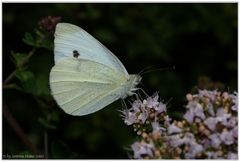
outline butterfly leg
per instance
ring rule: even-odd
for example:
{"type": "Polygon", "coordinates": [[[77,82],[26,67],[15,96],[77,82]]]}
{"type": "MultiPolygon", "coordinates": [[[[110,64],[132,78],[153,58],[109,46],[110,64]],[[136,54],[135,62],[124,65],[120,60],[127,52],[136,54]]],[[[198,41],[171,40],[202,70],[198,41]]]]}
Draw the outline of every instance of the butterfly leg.
{"type": "Polygon", "coordinates": [[[139,91],[137,91],[138,95],[141,100],[143,100],[143,99],[139,91]]]}
{"type": "Polygon", "coordinates": [[[146,97],[150,97],[149,96],[142,88],[138,88],[138,90],[140,90],[144,93],[146,97]]]}
{"type": "Polygon", "coordinates": [[[121,100],[122,108],[123,108],[127,109],[127,105],[125,101],[124,100],[124,99],[121,100]]]}

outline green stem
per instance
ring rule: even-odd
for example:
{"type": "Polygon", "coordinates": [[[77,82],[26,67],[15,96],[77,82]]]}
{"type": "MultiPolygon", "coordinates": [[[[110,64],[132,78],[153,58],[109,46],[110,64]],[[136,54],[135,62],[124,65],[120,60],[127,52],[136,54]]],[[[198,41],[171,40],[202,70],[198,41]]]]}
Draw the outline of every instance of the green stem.
{"type": "Polygon", "coordinates": [[[19,87],[15,84],[5,84],[7,85],[3,85],[3,89],[15,89],[19,90],[21,88],[19,87]]]}
{"type": "MultiPolygon", "coordinates": [[[[35,52],[36,51],[36,47],[34,47],[28,54],[24,60],[20,63],[18,67],[21,67],[25,65],[29,60],[35,52]]],[[[8,77],[4,80],[3,85],[4,86],[10,82],[14,77],[17,70],[16,68],[8,77]]]]}
{"type": "Polygon", "coordinates": [[[46,129],[44,132],[44,149],[45,159],[48,159],[48,134],[46,129]]]}
{"type": "Polygon", "coordinates": [[[24,145],[30,149],[33,154],[37,155],[41,155],[41,153],[35,146],[28,138],[24,131],[23,130],[12,115],[8,109],[6,105],[7,104],[3,104],[3,115],[9,124],[13,129],[19,137],[24,144],[24,145]]]}
{"type": "MultiPolygon", "coordinates": [[[[35,146],[28,138],[27,136],[21,127],[11,113],[8,109],[6,104],[3,104],[3,115],[6,120],[16,133],[24,144],[24,145],[30,149],[32,153],[36,155],[40,155],[41,153],[35,146]]],[[[16,85],[12,84],[8,84],[15,76],[17,69],[16,69],[4,80],[3,84],[3,88],[17,88],[16,85]]],[[[26,64],[33,55],[35,52],[37,48],[35,46],[28,54],[24,60],[19,64],[18,68],[20,68],[26,64]]]]}

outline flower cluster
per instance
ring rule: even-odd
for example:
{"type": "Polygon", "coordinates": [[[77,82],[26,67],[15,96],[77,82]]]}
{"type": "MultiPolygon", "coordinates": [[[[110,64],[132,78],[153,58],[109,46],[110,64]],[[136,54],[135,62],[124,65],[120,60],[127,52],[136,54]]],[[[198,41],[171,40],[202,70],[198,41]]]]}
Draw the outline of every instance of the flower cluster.
{"type": "Polygon", "coordinates": [[[165,146],[166,142],[162,136],[165,136],[167,132],[166,128],[170,125],[171,119],[167,116],[166,106],[163,102],[159,101],[159,97],[157,93],[152,96],[147,98],[142,101],[138,99],[133,102],[130,109],[126,109],[122,111],[123,119],[126,125],[132,125],[137,135],[141,136],[141,141],[138,141],[131,145],[131,149],[133,150],[134,154],[134,158],[139,159],[150,159],[161,158],[166,152],[165,146]]]}
{"type": "Polygon", "coordinates": [[[190,159],[197,158],[220,159],[227,159],[231,158],[236,159],[237,155],[238,128],[237,107],[237,93],[231,94],[226,92],[222,93],[217,91],[199,90],[198,94],[187,94],[186,99],[187,97],[188,103],[186,106],[187,110],[184,116],[185,121],[181,133],[171,136],[169,134],[169,140],[171,141],[173,137],[174,142],[172,143],[177,143],[178,145],[173,147],[181,147],[184,153],[185,158],[190,159]]]}
{"type": "Polygon", "coordinates": [[[55,28],[57,24],[58,23],[60,22],[62,18],[58,16],[49,16],[42,18],[38,23],[40,28],[46,31],[49,35],[53,35],[55,31],[55,28]]]}
{"type": "Polygon", "coordinates": [[[142,136],[140,142],[135,142],[131,147],[134,154],[134,158],[138,159],[145,158],[159,158],[164,159],[171,158],[178,159],[182,158],[187,159],[237,159],[238,124],[237,111],[238,106],[237,99],[237,93],[231,94],[227,92],[222,93],[218,91],[199,90],[197,94],[187,94],[186,97],[188,102],[186,106],[187,111],[183,116],[184,119],[180,121],[172,120],[168,117],[165,104],[158,101],[159,96],[156,94],[142,101],[138,100],[134,101],[131,108],[123,111],[124,122],[128,125],[132,125],[137,134],[142,136]]]}

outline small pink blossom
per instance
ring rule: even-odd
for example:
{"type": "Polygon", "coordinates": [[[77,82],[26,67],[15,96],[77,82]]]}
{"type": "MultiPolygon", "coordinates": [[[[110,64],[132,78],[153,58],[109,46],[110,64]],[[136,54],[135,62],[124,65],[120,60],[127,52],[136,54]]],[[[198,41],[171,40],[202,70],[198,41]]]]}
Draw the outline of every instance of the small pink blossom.
{"type": "Polygon", "coordinates": [[[226,145],[230,145],[234,143],[234,138],[232,132],[225,131],[220,134],[220,138],[224,144],[225,143],[226,145]]]}
{"type": "Polygon", "coordinates": [[[212,91],[206,90],[199,90],[198,93],[199,91],[199,96],[200,98],[204,97],[208,97],[209,98],[213,101],[215,100],[217,95],[217,91],[216,90],[212,91]]]}
{"type": "Polygon", "coordinates": [[[144,154],[145,155],[146,155],[150,157],[153,157],[153,152],[154,148],[153,144],[150,144],[142,142],[135,142],[135,143],[131,145],[131,147],[134,153],[134,158],[137,159],[142,159],[144,154]]]}
{"type": "Polygon", "coordinates": [[[156,121],[152,122],[151,123],[153,129],[153,132],[161,132],[166,130],[166,128],[160,126],[160,124],[156,121]]]}
{"type": "Polygon", "coordinates": [[[221,142],[221,140],[220,140],[218,135],[216,134],[211,134],[209,137],[209,138],[211,141],[211,146],[215,148],[218,148],[220,146],[221,142]]]}
{"type": "Polygon", "coordinates": [[[166,112],[166,104],[164,104],[161,102],[157,105],[159,106],[155,106],[154,109],[159,113],[166,112]]]}
{"type": "Polygon", "coordinates": [[[238,93],[237,92],[233,92],[235,93],[230,95],[230,96],[232,100],[233,104],[234,105],[230,108],[234,111],[237,111],[238,109],[238,93]]]}
{"type": "Polygon", "coordinates": [[[146,101],[147,101],[147,107],[152,108],[156,107],[159,103],[158,100],[159,96],[156,94],[152,97],[148,97],[146,101]]]}
{"type": "Polygon", "coordinates": [[[180,133],[182,130],[183,129],[178,128],[176,125],[172,124],[168,127],[168,134],[180,133]]]}
{"type": "Polygon", "coordinates": [[[137,122],[137,118],[135,113],[133,112],[128,111],[130,110],[123,110],[122,112],[124,120],[124,123],[128,125],[131,125],[137,122]]]}
{"type": "Polygon", "coordinates": [[[204,122],[204,123],[210,130],[215,131],[217,122],[216,118],[210,117],[208,117],[204,122]]]}
{"type": "Polygon", "coordinates": [[[236,153],[230,152],[229,152],[227,156],[227,159],[232,159],[235,160],[233,159],[237,160],[238,159],[238,155],[236,153]]]}

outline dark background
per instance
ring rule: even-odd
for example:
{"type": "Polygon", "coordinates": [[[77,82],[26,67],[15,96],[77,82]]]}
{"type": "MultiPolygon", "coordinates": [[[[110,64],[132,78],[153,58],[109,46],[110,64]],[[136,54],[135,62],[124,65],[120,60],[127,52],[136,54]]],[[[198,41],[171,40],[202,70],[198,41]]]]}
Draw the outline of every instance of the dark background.
{"type": "MultiPolygon", "coordinates": [[[[3,3],[3,81],[15,68],[10,59],[10,51],[25,52],[31,51],[31,47],[21,42],[25,32],[33,32],[41,18],[47,16],[62,16],[62,21],[78,25],[87,31],[110,49],[122,62],[130,74],[138,73],[143,69],[150,66],[154,69],[176,66],[174,70],[164,70],[149,73],[143,76],[142,88],[150,95],[157,90],[165,102],[171,100],[168,106],[168,110],[173,117],[178,117],[184,110],[185,96],[197,83],[200,77],[205,76],[224,84],[226,89],[230,91],[237,90],[237,4],[141,4],[67,4],[25,4],[3,3]]],[[[65,114],[55,103],[50,110],[45,111],[37,101],[38,96],[12,89],[3,89],[3,102],[23,129],[29,138],[40,151],[44,152],[44,131],[48,138],[49,158],[55,158],[120,159],[128,158],[130,152],[126,150],[137,138],[131,128],[126,126],[121,119],[120,114],[117,110],[121,110],[121,103],[118,101],[93,114],[81,117],[76,117],[65,114]],[[50,128],[38,121],[46,116],[45,112],[49,112],[54,118],[53,122],[54,128],[50,128]]],[[[38,87],[41,91],[39,98],[52,99],[49,93],[48,82],[49,71],[53,65],[53,52],[45,49],[39,49],[29,62],[28,69],[32,71],[39,80],[38,87]]],[[[31,154],[30,150],[25,146],[3,117],[3,154],[31,154]]],[[[12,81],[18,83],[17,78],[12,81]]]]}

